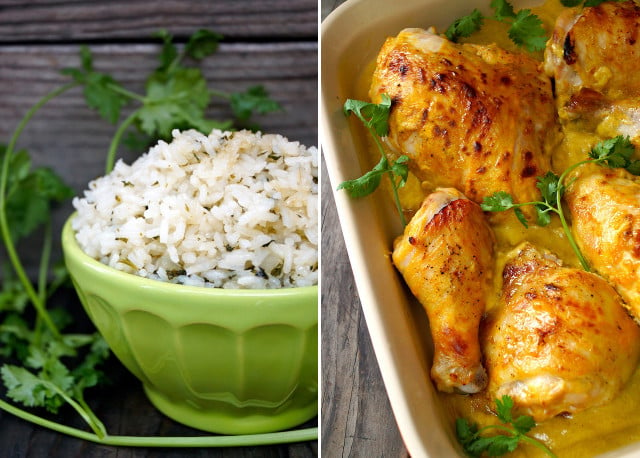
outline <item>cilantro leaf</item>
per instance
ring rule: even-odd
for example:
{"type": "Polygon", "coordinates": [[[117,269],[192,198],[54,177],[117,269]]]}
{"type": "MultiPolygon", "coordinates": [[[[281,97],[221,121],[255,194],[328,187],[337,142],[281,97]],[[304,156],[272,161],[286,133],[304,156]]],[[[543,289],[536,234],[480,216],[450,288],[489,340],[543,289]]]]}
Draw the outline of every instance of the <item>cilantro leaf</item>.
{"type": "Polygon", "coordinates": [[[137,111],[141,130],[146,134],[152,137],[167,139],[171,137],[171,131],[186,124],[193,123],[204,119],[204,111],[209,102],[210,97],[205,80],[200,70],[195,68],[178,68],[170,74],[157,72],[149,77],[146,84],[147,95],[145,99],[145,104],[137,111]]]}
{"type": "Polygon", "coordinates": [[[162,29],[152,35],[162,40],[162,46],[161,51],[158,56],[159,66],[156,70],[161,72],[169,70],[172,67],[179,57],[178,51],[176,47],[173,43],[173,37],[166,29],[162,29]]]}
{"type": "Polygon", "coordinates": [[[529,52],[539,51],[544,49],[548,38],[541,19],[535,15],[528,9],[523,9],[518,12],[513,22],[508,31],[508,35],[514,43],[520,46],[524,46],[529,52]]]}
{"type": "Polygon", "coordinates": [[[379,104],[372,103],[351,99],[346,100],[343,106],[344,115],[354,114],[365,126],[374,140],[380,154],[381,158],[377,165],[361,177],[341,183],[337,189],[345,189],[353,197],[361,197],[370,194],[378,188],[383,174],[388,174],[391,184],[395,204],[403,226],[407,225],[399,196],[398,189],[406,184],[409,171],[408,165],[409,157],[402,155],[394,161],[390,162],[379,138],[387,136],[389,127],[388,122],[392,103],[388,94],[383,93],[379,104]]]}
{"type": "MultiPolygon", "coordinates": [[[[169,140],[173,129],[186,129],[193,128],[207,134],[213,129],[230,130],[233,126],[233,121],[229,120],[218,121],[207,118],[205,111],[211,100],[212,93],[208,90],[206,81],[200,69],[182,66],[181,61],[185,55],[199,60],[215,52],[223,35],[203,29],[192,34],[181,56],[172,42],[173,38],[167,31],[161,31],[157,36],[163,40],[163,47],[159,57],[160,65],[146,81],[146,95],[143,99],[143,105],[136,113],[135,125],[143,135],[143,139],[130,132],[126,138],[126,144],[134,146],[143,146],[158,138],[169,140]]],[[[228,94],[214,92],[228,100],[235,117],[240,122],[245,122],[255,113],[262,114],[282,110],[281,106],[269,96],[263,86],[254,86],[242,92],[228,94]]]]}
{"type": "Polygon", "coordinates": [[[492,0],[490,5],[494,12],[496,20],[501,21],[507,18],[516,18],[516,14],[512,5],[508,1],[504,0],[492,0]]]}
{"type": "Polygon", "coordinates": [[[107,377],[102,370],[97,368],[107,360],[110,354],[110,350],[107,343],[100,334],[96,333],[90,336],[90,350],[82,361],[72,372],[75,382],[75,391],[80,391],[98,384],[107,377]]]}
{"type": "Polygon", "coordinates": [[[352,180],[348,180],[343,182],[338,185],[337,190],[344,189],[348,192],[349,196],[354,198],[367,196],[376,190],[379,186],[381,181],[382,175],[389,170],[388,161],[385,156],[381,158],[377,165],[371,170],[367,172],[362,176],[352,180]]]}
{"type": "Polygon", "coordinates": [[[526,435],[536,424],[532,417],[523,415],[513,419],[513,413],[514,401],[509,395],[495,400],[496,407],[495,411],[496,415],[503,425],[496,425],[492,424],[479,429],[477,425],[471,424],[464,418],[457,418],[455,423],[457,440],[462,446],[466,454],[473,457],[479,457],[486,453],[490,456],[500,456],[515,451],[520,443],[524,441],[535,446],[551,457],[556,457],[543,443],[526,435]],[[494,428],[501,432],[496,435],[483,435],[483,433],[494,428]]]}
{"type": "Polygon", "coordinates": [[[391,168],[392,173],[400,178],[399,183],[398,181],[398,186],[401,187],[405,185],[408,178],[409,168],[408,169],[409,156],[403,155],[399,157],[392,163],[391,168]]]}
{"type": "Polygon", "coordinates": [[[32,332],[29,330],[27,322],[17,313],[10,313],[0,325],[0,343],[3,343],[0,347],[0,355],[8,358],[15,355],[20,361],[27,357],[29,350],[29,342],[32,338],[32,332]]]}
{"type": "Polygon", "coordinates": [[[388,119],[390,114],[391,104],[391,98],[386,94],[382,94],[380,103],[376,104],[352,99],[348,99],[345,103],[343,109],[346,116],[352,113],[358,117],[368,129],[372,129],[379,137],[385,137],[388,133],[388,119]]]}
{"type": "MultiPolygon", "coordinates": [[[[606,1],[609,1],[607,0],[585,0],[584,5],[586,7],[593,7],[597,6],[606,1]]],[[[612,0],[615,1],[619,2],[622,1],[627,1],[625,0],[612,0]]]]}
{"type": "Polygon", "coordinates": [[[611,168],[624,168],[634,175],[638,175],[640,171],[640,161],[632,157],[635,152],[635,148],[628,137],[618,136],[613,138],[602,141],[595,145],[589,153],[589,157],[593,159],[598,163],[603,164],[611,168]]]}
{"type": "Polygon", "coordinates": [[[456,435],[460,443],[464,444],[469,442],[473,440],[475,435],[478,430],[477,425],[471,424],[464,418],[457,418],[455,423],[456,429],[456,435]]]}
{"type": "MultiPolygon", "coordinates": [[[[525,48],[531,52],[543,50],[546,44],[547,38],[541,19],[528,9],[522,9],[516,13],[512,5],[506,0],[492,0],[490,5],[494,12],[493,19],[509,25],[508,34],[509,38],[517,45],[525,48]]],[[[455,42],[462,37],[467,37],[479,30],[483,25],[485,17],[479,10],[474,9],[472,13],[456,20],[446,29],[445,36],[450,40],[455,42]]]]}
{"type": "Polygon", "coordinates": [[[459,38],[470,36],[481,28],[484,22],[484,17],[478,9],[474,9],[470,14],[456,20],[449,26],[445,32],[445,36],[452,42],[457,42],[459,38]]]}
{"type": "Polygon", "coordinates": [[[536,426],[535,422],[533,418],[525,415],[521,415],[512,421],[513,426],[519,433],[524,434],[528,433],[532,429],[536,426]]]}
{"type": "Polygon", "coordinates": [[[495,400],[496,408],[496,415],[502,422],[506,423],[510,423],[512,420],[511,410],[513,409],[514,405],[513,399],[509,396],[503,394],[502,398],[495,400]]]}
{"type": "Polygon", "coordinates": [[[245,121],[251,117],[254,112],[261,114],[282,110],[282,106],[271,98],[266,90],[263,86],[259,85],[251,87],[244,92],[240,92],[232,93],[230,99],[230,104],[235,116],[241,121],[245,121]]]}
{"type": "Polygon", "coordinates": [[[510,209],[514,207],[513,197],[508,193],[504,191],[498,191],[493,194],[484,198],[483,202],[481,204],[481,209],[484,211],[489,211],[494,212],[505,211],[510,209]]]}
{"type": "Polygon", "coordinates": [[[122,86],[112,77],[106,74],[96,72],[93,67],[93,61],[91,52],[88,47],[82,46],[80,50],[81,69],[68,68],[62,69],[62,74],[70,76],[76,81],[84,86],[84,94],[86,102],[89,107],[98,111],[101,117],[111,123],[115,123],[118,119],[120,115],[121,108],[125,106],[129,99],[121,92],[117,89],[123,90],[122,86]]]}
{"type": "Polygon", "coordinates": [[[561,196],[564,192],[564,189],[560,182],[560,177],[549,170],[544,176],[537,178],[536,187],[540,190],[543,200],[551,206],[556,206],[558,203],[557,198],[559,190],[561,196]]]}
{"type": "Polygon", "coordinates": [[[205,29],[200,29],[190,36],[189,40],[185,47],[185,54],[194,59],[200,60],[216,52],[220,41],[224,38],[221,34],[205,29]]]}
{"type": "Polygon", "coordinates": [[[512,452],[517,448],[520,441],[520,436],[518,435],[511,436],[505,435],[497,435],[493,436],[487,449],[488,456],[500,456],[512,452]]]}
{"type": "Polygon", "coordinates": [[[640,175],[640,160],[632,160],[628,166],[627,165],[626,170],[632,174],[637,176],[640,175]]]}
{"type": "Polygon", "coordinates": [[[22,284],[11,269],[6,264],[3,269],[2,285],[0,291],[0,312],[6,311],[17,312],[19,313],[23,311],[28,301],[28,296],[22,284]]]}
{"type": "Polygon", "coordinates": [[[561,0],[561,4],[566,7],[572,7],[577,6],[582,3],[583,0],[561,0]]]}
{"type": "Polygon", "coordinates": [[[41,381],[27,369],[12,365],[4,364],[0,370],[0,375],[4,384],[8,388],[7,395],[8,397],[29,407],[38,406],[43,406],[42,395],[41,381]]]}
{"type": "MultiPolygon", "coordinates": [[[[5,210],[8,220],[12,222],[9,229],[13,240],[16,241],[29,235],[35,230],[50,219],[50,210],[52,206],[73,196],[74,191],[64,183],[60,177],[49,168],[41,167],[31,170],[31,161],[28,154],[24,149],[9,157],[9,177],[7,185],[5,210]]],[[[0,145],[0,160],[4,160],[6,152],[6,147],[0,145]]]]}

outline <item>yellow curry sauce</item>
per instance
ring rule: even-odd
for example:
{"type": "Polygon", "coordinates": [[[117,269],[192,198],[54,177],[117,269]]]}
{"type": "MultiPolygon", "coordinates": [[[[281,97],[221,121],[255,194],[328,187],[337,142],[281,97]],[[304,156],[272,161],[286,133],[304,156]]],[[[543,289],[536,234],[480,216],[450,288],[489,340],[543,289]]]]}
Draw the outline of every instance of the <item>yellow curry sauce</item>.
{"type": "MultiPolygon", "coordinates": [[[[613,401],[606,405],[589,409],[570,417],[557,417],[540,424],[530,434],[546,443],[557,456],[582,458],[606,452],[640,440],[640,369],[636,371],[626,387],[613,401]]],[[[507,253],[525,239],[537,246],[547,248],[561,258],[566,265],[580,267],[556,216],[548,227],[541,227],[531,224],[527,230],[510,211],[508,215],[502,215],[491,223],[496,237],[496,256],[494,274],[495,289],[488,301],[489,308],[496,304],[501,286],[501,275],[507,253]]],[[[606,132],[606,125],[598,126],[599,135],[585,130],[578,123],[564,126],[562,138],[558,140],[558,145],[551,153],[554,172],[559,174],[571,164],[586,159],[589,151],[598,141],[616,135],[606,132]]],[[[496,417],[489,410],[485,393],[469,396],[438,393],[453,425],[455,418],[464,417],[480,426],[497,422],[496,417]]],[[[508,38],[505,25],[491,20],[486,20],[483,29],[465,41],[481,44],[495,43],[506,49],[518,51],[508,38]]],[[[410,212],[417,209],[425,196],[433,190],[428,183],[420,183],[414,176],[410,175],[407,185],[399,191],[403,207],[410,212]]],[[[547,0],[542,6],[532,9],[543,21],[548,31],[552,30],[555,19],[563,8],[559,0],[547,0]]],[[[367,101],[370,78],[375,62],[365,69],[356,86],[356,97],[367,101]]],[[[522,444],[510,457],[529,457],[546,456],[539,449],[527,444],[522,444]]],[[[373,164],[377,162],[379,156],[375,147],[370,143],[373,164]]],[[[542,61],[543,56],[541,51],[537,56],[542,61]]]]}

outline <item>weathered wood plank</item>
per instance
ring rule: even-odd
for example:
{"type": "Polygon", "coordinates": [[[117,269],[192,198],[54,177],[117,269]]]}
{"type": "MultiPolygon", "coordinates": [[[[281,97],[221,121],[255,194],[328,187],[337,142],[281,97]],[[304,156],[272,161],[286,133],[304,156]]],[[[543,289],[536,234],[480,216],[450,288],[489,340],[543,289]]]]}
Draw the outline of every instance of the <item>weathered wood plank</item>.
{"type": "Polygon", "coordinates": [[[321,205],[322,260],[321,326],[322,370],[322,392],[321,409],[322,427],[321,454],[328,457],[369,456],[400,457],[407,454],[393,416],[384,385],[380,374],[355,285],[331,190],[331,185],[323,160],[321,205]]]}
{"type": "Polygon", "coordinates": [[[0,0],[0,42],[105,40],[131,40],[149,36],[163,27],[176,36],[186,37],[199,28],[209,28],[225,35],[228,39],[260,37],[264,39],[316,37],[318,3],[314,0],[243,0],[231,1],[187,0],[127,1],[123,0],[107,1],[40,0],[27,2],[20,0],[0,0]]]}

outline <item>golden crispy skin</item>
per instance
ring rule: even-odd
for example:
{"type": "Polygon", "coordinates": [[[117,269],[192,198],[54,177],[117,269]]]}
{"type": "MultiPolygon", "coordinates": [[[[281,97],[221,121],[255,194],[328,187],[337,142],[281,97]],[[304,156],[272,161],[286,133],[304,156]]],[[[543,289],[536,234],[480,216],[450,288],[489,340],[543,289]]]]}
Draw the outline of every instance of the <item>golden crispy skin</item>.
{"type": "Polygon", "coordinates": [[[634,1],[621,2],[606,2],[594,7],[568,10],[559,16],[545,51],[545,72],[555,80],[558,110],[561,119],[570,120],[580,118],[593,124],[592,128],[599,130],[604,136],[629,135],[636,144],[640,144],[640,115],[638,111],[640,90],[640,7],[634,1]]]}
{"type": "Polygon", "coordinates": [[[565,196],[572,222],[572,232],[580,249],[592,267],[611,282],[620,294],[636,318],[640,320],[640,179],[621,169],[610,169],[596,166],[585,170],[567,190],[565,196]]]}
{"type": "Polygon", "coordinates": [[[604,404],[616,396],[634,371],[640,354],[640,329],[627,313],[618,294],[603,278],[580,269],[563,267],[550,253],[539,251],[526,242],[517,248],[514,257],[508,261],[503,272],[503,290],[500,302],[483,324],[481,336],[489,380],[488,392],[494,398],[510,395],[519,414],[530,415],[539,422],[560,414],[577,412],[589,407],[604,404]]]}
{"type": "Polygon", "coordinates": [[[429,182],[431,189],[440,186],[457,188],[473,201],[481,202],[484,197],[501,190],[512,194],[517,202],[537,200],[536,177],[550,171],[550,160],[544,144],[556,141],[558,128],[550,81],[539,69],[540,63],[525,55],[510,53],[495,46],[457,45],[436,34],[420,29],[405,29],[397,37],[387,39],[378,56],[370,90],[370,98],[378,104],[384,92],[392,99],[388,141],[392,149],[409,156],[411,170],[420,180],[429,182]]]}
{"type": "Polygon", "coordinates": [[[406,227],[403,235],[396,240],[392,258],[412,292],[424,307],[428,315],[435,351],[431,375],[439,390],[449,392],[475,393],[485,388],[486,374],[481,364],[481,354],[478,337],[479,323],[485,310],[485,295],[490,288],[493,248],[493,235],[478,204],[469,200],[455,189],[439,189],[427,197],[418,211],[406,227]]]}

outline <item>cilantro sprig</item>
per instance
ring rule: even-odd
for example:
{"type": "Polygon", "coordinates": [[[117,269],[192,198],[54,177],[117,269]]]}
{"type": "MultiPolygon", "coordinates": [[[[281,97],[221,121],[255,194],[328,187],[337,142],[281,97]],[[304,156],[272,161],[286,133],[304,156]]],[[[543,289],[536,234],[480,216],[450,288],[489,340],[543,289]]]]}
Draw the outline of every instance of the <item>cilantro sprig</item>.
{"type": "Polygon", "coordinates": [[[506,0],[492,0],[490,5],[494,12],[494,16],[484,16],[478,9],[474,9],[470,14],[456,20],[447,28],[445,34],[448,39],[454,42],[458,41],[461,37],[467,37],[480,30],[484,23],[484,19],[494,19],[498,21],[509,25],[508,34],[509,38],[517,45],[525,48],[530,52],[539,51],[544,49],[548,39],[546,31],[540,18],[536,15],[532,13],[530,9],[523,9],[516,12],[511,4],[506,0]]]}
{"type": "Polygon", "coordinates": [[[113,167],[117,150],[121,142],[126,141],[129,146],[143,148],[160,139],[170,140],[172,130],[194,128],[207,134],[214,128],[225,130],[240,126],[258,130],[258,126],[249,122],[252,115],[283,110],[281,105],[271,98],[263,86],[253,86],[244,91],[230,93],[208,88],[207,81],[199,68],[186,65],[187,59],[197,62],[216,52],[223,36],[210,30],[197,30],[180,51],[173,41],[173,36],[163,29],[154,35],[163,42],[158,58],[158,65],[145,81],[145,94],[138,94],[125,88],[111,76],[95,70],[90,49],[85,46],[80,49],[81,68],[64,68],[62,73],[71,77],[77,84],[82,85],[86,102],[110,123],[116,123],[120,118],[123,108],[133,102],[140,104],[120,124],[113,137],[107,156],[105,171],[109,172],[113,167]],[[216,120],[209,118],[206,111],[214,98],[221,98],[229,103],[234,119],[216,120]]]}
{"type": "Polygon", "coordinates": [[[567,222],[562,204],[562,198],[569,183],[565,181],[575,169],[585,164],[596,164],[613,168],[623,168],[635,175],[640,175],[640,160],[634,159],[633,156],[635,149],[628,137],[619,136],[599,142],[590,150],[588,159],[575,163],[568,168],[559,176],[551,172],[537,178],[537,186],[541,193],[542,200],[522,203],[515,203],[512,196],[507,192],[499,191],[485,198],[481,204],[483,211],[499,212],[513,209],[517,218],[527,228],[528,222],[520,207],[531,206],[535,209],[538,226],[547,226],[551,221],[551,214],[555,213],[559,216],[564,232],[584,271],[590,271],[590,266],[579,249],[567,222]]]}
{"type": "Polygon", "coordinates": [[[540,449],[549,457],[555,457],[554,453],[543,443],[527,435],[537,424],[531,416],[523,415],[514,418],[512,412],[514,401],[510,396],[505,395],[500,399],[496,399],[496,415],[503,425],[489,425],[479,429],[476,424],[472,424],[463,418],[456,418],[456,435],[465,452],[472,457],[479,457],[485,454],[489,456],[500,456],[515,451],[521,442],[530,444],[540,449]],[[497,430],[502,434],[492,435],[483,435],[490,430],[497,430]]]}
{"type": "Polygon", "coordinates": [[[283,109],[262,86],[249,87],[245,92],[226,92],[210,89],[200,69],[189,65],[215,53],[222,35],[206,30],[199,30],[191,36],[180,52],[169,33],[162,31],[156,35],[162,42],[157,67],[146,80],[145,93],[139,94],[127,89],[110,75],[97,70],[90,48],[80,47],[79,67],[61,70],[71,81],[45,95],[28,110],[18,124],[6,146],[0,144],[0,239],[9,263],[3,267],[3,279],[0,290],[0,386],[4,385],[6,392],[0,399],[0,409],[37,424],[84,439],[111,445],[157,446],[161,445],[208,446],[221,444],[216,437],[173,438],[110,436],[85,399],[85,390],[100,383],[105,377],[100,367],[109,355],[108,345],[97,333],[81,334],[68,332],[71,316],[60,309],[52,309],[49,303],[53,294],[69,280],[63,264],[51,265],[52,245],[51,209],[72,196],[73,192],[53,170],[45,167],[34,167],[27,151],[16,148],[20,136],[29,122],[44,105],[74,88],[82,88],[86,104],[111,124],[119,123],[107,154],[106,173],[113,168],[116,152],[126,132],[144,146],[161,138],[169,138],[172,129],[194,128],[209,134],[212,128],[258,127],[248,124],[253,113],[263,114],[283,109]],[[66,426],[19,408],[17,404],[32,408],[43,408],[55,414],[64,403],[73,407],[91,429],[91,433],[66,426]],[[41,231],[43,242],[36,280],[30,278],[18,253],[17,244],[37,231],[41,231]],[[227,100],[234,119],[218,120],[207,118],[207,109],[214,98],[227,100]],[[137,103],[126,118],[120,121],[124,108],[137,103]],[[33,317],[29,305],[37,312],[33,317]]]}
{"type": "Polygon", "coordinates": [[[340,183],[337,189],[345,189],[351,197],[363,197],[372,193],[378,188],[384,175],[389,177],[396,207],[400,216],[403,226],[407,225],[399,197],[398,189],[405,185],[408,175],[408,162],[409,158],[405,155],[400,156],[394,161],[389,160],[382,144],[381,138],[388,135],[388,122],[391,106],[391,98],[386,94],[382,94],[381,102],[377,104],[352,99],[348,99],[342,107],[346,116],[352,113],[361,121],[368,130],[374,141],[380,153],[380,160],[372,169],[360,177],[340,183]]]}
{"type": "MultiPolygon", "coordinates": [[[[0,368],[0,377],[7,389],[7,397],[28,407],[42,407],[55,415],[63,404],[68,403],[82,416],[98,437],[103,437],[107,434],[104,425],[93,413],[86,403],[84,395],[85,389],[92,387],[106,379],[99,367],[108,357],[110,353],[107,344],[98,333],[88,334],[64,334],[59,339],[46,332],[37,336],[28,327],[26,323],[14,316],[12,320],[0,326],[3,335],[13,335],[14,339],[6,348],[10,350],[15,347],[15,355],[23,365],[5,364],[0,368]],[[80,361],[74,369],[67,361],[72,362],[79,357],[80,361]]],[[[66,316],[68,312],[58,309],[56,314],[66,316]]]]}

